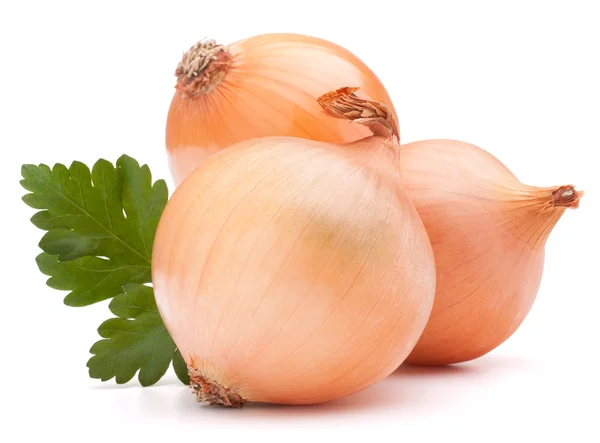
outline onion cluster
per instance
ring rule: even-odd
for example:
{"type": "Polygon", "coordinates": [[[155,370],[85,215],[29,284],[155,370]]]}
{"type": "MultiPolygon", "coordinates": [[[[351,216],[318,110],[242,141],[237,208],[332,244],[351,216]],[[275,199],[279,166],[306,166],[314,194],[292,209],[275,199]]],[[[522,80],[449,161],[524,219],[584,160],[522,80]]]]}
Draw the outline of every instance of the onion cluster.
{"type": "Polygon", "coordinates": [[[396,113],[386,90],[372,71],[347,50],[324,40],[294,34],[268,34],[223,46],[211,41],[197,43],[184,56],[176,71],[177,84],[167,121],[167,148],[173,177],[178,185],[161,218],[153,249],[153,281],[158,309],[189,368],[192,388],[200,401],[234,407],[249,402],[300,404],[325,402],[357,392],[384,378],[402,363],[436,365],[462,362],[482,356],[506,340],[521,324],[534,302],[542,276],[544,243],[566,208],[576,208],[583,193],[570,185],[543,188],[522,184],[500,161],[479,147],[453,140],[428,140],[402,145],[396,113]]]}

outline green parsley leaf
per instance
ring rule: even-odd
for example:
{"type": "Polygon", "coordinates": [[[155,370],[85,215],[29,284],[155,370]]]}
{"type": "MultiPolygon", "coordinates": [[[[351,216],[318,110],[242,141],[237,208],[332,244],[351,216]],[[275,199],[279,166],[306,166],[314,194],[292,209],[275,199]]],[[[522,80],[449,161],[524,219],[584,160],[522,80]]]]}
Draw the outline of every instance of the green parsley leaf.
{"type": "Polygon", "coordinates": [[[110,162],[100,159],[93,167],[91,173],[87,166],[79,162],[73,162],[69,168],[57,163],[52,169],[45,165],[23,165],[21,186],[31,192],[23,197],[24,202],[35,209],[43,209],[30,219],[34,225],[46,232],[39,245],[44,252],[37,257],[37,264],[42,273],[51,277],[46,283],[52,288],[71,291],[65,298],[64,303],[70,306],[85,306],[111,298],[120,293],[124,285],[130,283],[147,283],[151,281],[151,254],[154,237],[159,219],[168,199],[167,184],[161,179],[152,184],[150,169],[145,165],[141,166],[132,158],[125,155],[118,159],[115,168],[110,162]]]}
{"type": "Polygon", "coordinates": [[[69,168],[59,163],[52,168],[45,165],[23,165],[21,185],[30,193],[23,197],[24,202],[39,211],[31,219],[34,225],[47,232],[38,244],[44,252],[37,257],[37,264],[42,273],[51,277],[46,283],[52,288],[70,291],[64,300],[68,306],[84,306],[112,298],[109,308],[116,317],[106,321],[97,329],[103,339],[94,344],[90,351],[93,355],[88,362],[90,376],[104,381],[115,378],[117,383],[127,383],[139,371],[138,380],[144,386],[155,384],[172,364],[178,378],[186,385],[190,382],[186,364],[168,332],[157,309],[152,288],[142,283],[151,283],[151,252],[157,225],[168,198],[166,183],[160,179],[153,184],[149,168],[124,155],[117,161],[116,166],[105,160],[98,160],[91,170],[81,162],[73,162],[69,168]]]}
{"type": "Polygon", "coordinates": [[[124,286],[124,293],[114,297],[109,306],[111,311],[119,318],[112,318],[102,323],[98,330],[103,339],[95,343],[89,351],[94,355],[87,363],[91,377],[106,381],[114,377],[119,384],[129,382],[139,369],[138,380],[142,386],[148,386],[157,382],[166,372],[171,362],[179,379],[185,384],[190,384],[187,368],[180,353],[170,336],[159,314],[151,287],[133,283],[124,286]]]}

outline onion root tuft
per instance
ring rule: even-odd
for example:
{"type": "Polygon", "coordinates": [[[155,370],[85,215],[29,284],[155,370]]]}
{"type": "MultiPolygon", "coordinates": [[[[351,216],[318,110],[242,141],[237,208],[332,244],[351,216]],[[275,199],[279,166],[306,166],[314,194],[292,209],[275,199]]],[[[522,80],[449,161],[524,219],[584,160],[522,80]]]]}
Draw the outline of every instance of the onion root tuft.
{"type": "Polygon", "coordinates": [[[198,370],[188,365],[188,369],[190,377],[190,386],[198,402],[205,402],[211,405],[211,406],[216,405],[234,408],[241,408],[246,401],[239,395],[231,390],[224,387],[215,381],[206,377],[198,370]]]}
{"type": "Polygon", "coordinates": [[[181,61],[178,65],[175,72],[177,79],[176,89],[186,98],[195,98],[202,95],[210,93],[223,80],[232,61],[232,57],[226,46],[218,45],[213,39],[199,42],[190,48],[183,56],[181,61]]]}

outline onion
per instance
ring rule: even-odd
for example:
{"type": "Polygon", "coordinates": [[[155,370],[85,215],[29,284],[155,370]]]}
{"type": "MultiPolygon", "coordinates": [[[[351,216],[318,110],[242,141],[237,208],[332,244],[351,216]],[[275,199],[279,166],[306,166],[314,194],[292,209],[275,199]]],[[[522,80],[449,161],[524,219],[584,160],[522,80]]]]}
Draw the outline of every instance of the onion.
{"type": "Polygon", "coordinates": [[[542,276],[545,243],[552,229],[567,208],[576,208],[583,193],[572,186],[538,187],[524,185],[497,159],[482,149],[467,143],[448,140],[429,140],[402,145],[400,167],[407,191],[425,225],[433,247],[437,271],[437,287],[433,311],[423,335],[406,361],[413,364],[438,365],[461,362],[480,357],[498,346],[513,334],[528,314],[536,297],[542,276]]]}
{"type": "Polygon", "coordinates": [[[362,390],[393,372],[412,350],[422,332],[431,311],[435,289],[435,268],[431,247],[425,229],[402,187],[396,163],[399,147],[394,118],[383,105],[359,99],[349,88],[320,97],[320,104],[329,115],[343,116],[370,128],[374,135],[349,144],[332,144],[289,137],[271,137],[245,141],[208,158],[177,187],[160,220],[154,244],[152,266],[156,302],[164,322],[188,365],[192,386],[198,400],[228,406],[241,406],[246,401],[285,404],[313,404],[335,399],[362,390]]]}
{"type": "Polygon", "coordinates": [[[397,121],[391,100],[382,84],[372,71],[354,55],[342,47],[321,39],[295,34],[268,34],[253,37],[224,46],[211,41],[201,41],[185,53],[176,70],[177,84],[168,115],[166,129],[166,144],[172,175],[177,185],[206,157],[235,143],[256,137],[275,136],[290,136],[331,143],[345,143],[371,135],[367,128],[327,117],[315,101],[317,97],[344,84],[353,84],[361,88],[361,94],[366,98],[384,103],[397,121]]]}

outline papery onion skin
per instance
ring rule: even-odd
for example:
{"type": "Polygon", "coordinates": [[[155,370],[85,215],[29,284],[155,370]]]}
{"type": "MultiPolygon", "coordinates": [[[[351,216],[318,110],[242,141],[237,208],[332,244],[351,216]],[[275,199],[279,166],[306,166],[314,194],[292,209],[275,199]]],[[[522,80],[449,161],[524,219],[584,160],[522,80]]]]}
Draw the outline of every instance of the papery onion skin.
{"type": "Polygon", "coordinates": [[[424,227],[402,188],[396,165],[398,143],[387,137],[373,136],[347,145],[334,145],[295,138],[274,137],[244,141],[209,158],[179,185],[161,217],[153,249],[153,281],[157,305],[168,329],[190,369],[192,385],[200,401],[237,407],[248,401],[284,404],[315,404],[346,396],[365,388],[393,372],[414,347],[430,315],[435,289],[435,268],[431,248],[424,227]]]}
{"type": "Polygon", "coordinates": [[[542,276],[546,238],[567,207],[576,208],[583,193],[570,185],[544,188],[524,185],[495,157],[474,145],[454,140],[427,140],[402,145],[400,168],[408,194],[424,223],[433,247],[437,272],[437,285],[433,311],[423,335],[406,361],[411,364],[426,365],[441,365],[468,361],[482,356],[498,346],[511,336],[526,318],[536,297],[542,276]]]}
{"type": "Polygon", "coordinates": [[[166,144],[172,176],[177,186],[198,164],[209,156],[233,144],[252,138],[271,136],[290,136],[331,143],[347,143],[370,135],[369,129],[345,121],[327,117],[317,103],[316,98],[344,84],[350,84],[360,87],[363,98],[384,102],[397,122],[392,102],[384,86],[373,72],[357,57],[342,47],[323,39],[297,34],[268,34],[251,37],[222,47],[213,42],[201,42],[186,53],[176,72],[178,79],[177,88],[169,109],[166,128],[166,144]]]}

